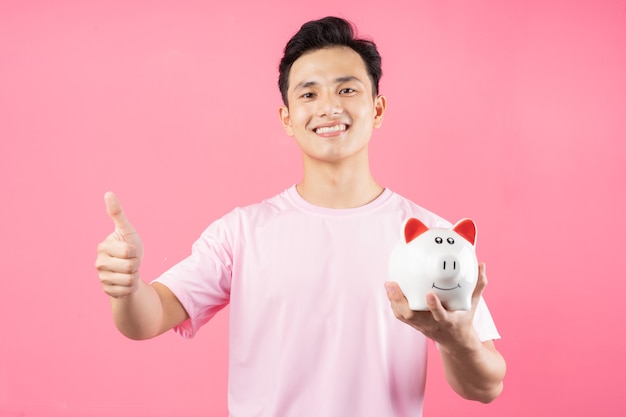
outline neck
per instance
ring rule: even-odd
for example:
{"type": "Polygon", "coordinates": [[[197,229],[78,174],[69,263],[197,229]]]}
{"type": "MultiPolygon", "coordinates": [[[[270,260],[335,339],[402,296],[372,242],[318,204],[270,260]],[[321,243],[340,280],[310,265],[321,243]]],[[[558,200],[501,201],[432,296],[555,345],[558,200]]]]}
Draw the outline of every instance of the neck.
{"type": "Polygon", "coordinates": [[[331,164],[305,159],[304,164],[304,176],[301,182],[296,186],[300,195],[311,204],[322,207],[339,209],[360,207],[374,200],[382,193],[383,189],[375,180],[371,174],[367,159],[358,164],[347,164],[339,162],[331,164]]]}

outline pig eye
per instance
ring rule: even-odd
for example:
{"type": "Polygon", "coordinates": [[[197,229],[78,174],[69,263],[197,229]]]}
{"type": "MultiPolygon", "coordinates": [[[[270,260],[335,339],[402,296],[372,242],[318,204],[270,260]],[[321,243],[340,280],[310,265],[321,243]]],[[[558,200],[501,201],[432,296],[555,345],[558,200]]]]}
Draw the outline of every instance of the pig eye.
{"type": "Polygon", "coordinates": [[[441,237],[437,237],[436,236],[435,241],[437,244],[442,244],[443,240],[441,237]]]}
{"type": "Polygon", "coordinates": [[[448,237],[447,240],[448,243],[450,244],[454,244],[454,239],[452,237],[448,237]]]}

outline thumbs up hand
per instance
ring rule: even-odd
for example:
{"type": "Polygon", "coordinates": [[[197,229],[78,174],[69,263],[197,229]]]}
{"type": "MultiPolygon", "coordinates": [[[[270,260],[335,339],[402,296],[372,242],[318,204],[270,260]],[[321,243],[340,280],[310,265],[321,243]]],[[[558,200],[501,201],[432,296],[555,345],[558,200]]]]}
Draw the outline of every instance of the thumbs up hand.
{"type": "Polygon", "coordinates": [[[119,298],[127,296],[135,292],[138,288],[139,276],[139,269],[143,255],[143,244],[139,235],[126,217],[116,196],[111,191],[105,194],[106,210],[115,227],[114,232],[98,245],[95,266],[98,271],[99,278],[105,293],[114,298],[119,298]]]}

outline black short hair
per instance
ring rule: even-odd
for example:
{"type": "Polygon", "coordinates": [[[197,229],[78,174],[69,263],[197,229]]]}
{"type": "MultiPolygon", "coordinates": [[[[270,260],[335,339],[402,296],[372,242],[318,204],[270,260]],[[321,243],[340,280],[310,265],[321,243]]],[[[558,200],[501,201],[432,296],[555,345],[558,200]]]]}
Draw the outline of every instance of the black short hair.
{"type": "Polygon", "coordinates": [[[279,65],[279,77],[278,84],[284,104],[288,105],[287,93],[289,86],[289,73],[294,62],[304,54],[311,51],[336,46],[343,46],[351,48],[360,55],[364,62],[372,84],[372,92],[374,97],[378,96],[379,82],[382,75],[381,58],[374,41],[355,37],[355,28],[349,21],[337,17],[329,16],[318,20],[310,21],[301,26],[300,30],[289,40],[284,49],[284,54],[279,65]]]}

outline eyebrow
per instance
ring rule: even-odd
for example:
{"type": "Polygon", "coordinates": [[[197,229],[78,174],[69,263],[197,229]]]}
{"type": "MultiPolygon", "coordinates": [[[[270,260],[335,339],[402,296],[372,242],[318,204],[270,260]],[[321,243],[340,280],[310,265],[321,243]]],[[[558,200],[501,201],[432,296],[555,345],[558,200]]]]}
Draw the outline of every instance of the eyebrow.
{"type": "MultiPolygon", "coordinates": [[[[317,81],[303,81],[295,86],[294,89],[295,91],[315,86],[319,84],[317,81]]],[[[362,84],[361,80],[354,76],[343,76],[335,79],[334,82],[335,84],[339,84],[351,81],[356,81],[362,84]]]]}

